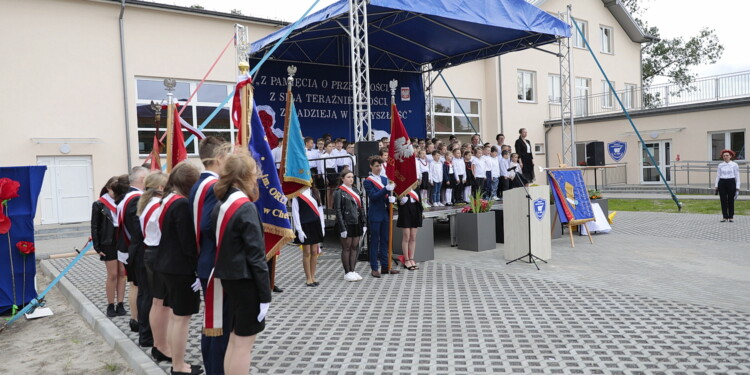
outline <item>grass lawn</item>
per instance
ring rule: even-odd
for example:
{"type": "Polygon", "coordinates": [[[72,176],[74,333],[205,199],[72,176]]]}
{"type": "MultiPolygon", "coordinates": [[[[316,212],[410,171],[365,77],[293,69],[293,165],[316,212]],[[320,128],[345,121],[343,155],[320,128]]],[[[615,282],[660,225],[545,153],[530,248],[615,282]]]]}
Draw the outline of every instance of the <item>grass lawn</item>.
{"type": "MultiPolygon", "coordinates": [[[[609,211],[636,211],[659,212],[669,212],[676,213],[678,212],[676,204],[671,200],[632,199],[609,199],[609,211]]],[[[682,212],[689,213],[712,214],[721,215],[721,208],[718,196],[716,200],[709,200],[685,199],[680,201],[683,205],[682,212]]],[[[750,201],[735,201],[735,215],[750,215],[750,201]]]]}

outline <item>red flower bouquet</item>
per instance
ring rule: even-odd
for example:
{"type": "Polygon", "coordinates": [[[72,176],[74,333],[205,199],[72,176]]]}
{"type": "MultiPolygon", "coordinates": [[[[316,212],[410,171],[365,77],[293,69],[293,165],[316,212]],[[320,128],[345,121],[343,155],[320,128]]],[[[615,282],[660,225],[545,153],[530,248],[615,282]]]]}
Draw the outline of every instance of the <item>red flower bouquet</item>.
{"type": "Polygon", "coordinates": [[[14,198],[18,197],[18,191],[20,187],[20,182],[12,180],[8,178],[0,178],[0,234],[5,234],[9,232],[11,225],[11,220],[6,214],[7,201],[14,198]]]}

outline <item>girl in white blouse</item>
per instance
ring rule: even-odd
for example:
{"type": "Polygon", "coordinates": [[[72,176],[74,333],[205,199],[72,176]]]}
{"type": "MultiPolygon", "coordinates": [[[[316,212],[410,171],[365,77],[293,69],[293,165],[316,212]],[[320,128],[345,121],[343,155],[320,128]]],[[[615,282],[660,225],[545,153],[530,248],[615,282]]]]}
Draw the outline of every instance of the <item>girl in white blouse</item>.
{"type": "Polygon", "coordinates": [[[719,194],[721,205],[723,218],[720,222],[733,222],[734,208],[734,202],[740,189],[739,165],[731,160],[735,157],[735,153],[731,150],[726,149],[721,151],[721,157],[724,161],[718,165],[715,183],[715,191],[719,194]]]}

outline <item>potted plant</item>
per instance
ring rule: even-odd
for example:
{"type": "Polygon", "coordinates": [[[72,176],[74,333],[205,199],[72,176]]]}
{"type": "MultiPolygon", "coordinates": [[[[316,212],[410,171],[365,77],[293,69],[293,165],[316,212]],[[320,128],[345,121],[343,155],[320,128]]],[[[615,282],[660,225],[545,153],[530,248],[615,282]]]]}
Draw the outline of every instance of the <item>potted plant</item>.
{"type": "Polygon", "coordinates": [[[456,216],[457,223],[456,227],[458,248],[463,250],[482,251],[495,249],[496,245],[495,238],[495,214],[490,210],[495,201],[482,199],[482,192],[479,188],[476,193],[470,197],[470,202],[456,216]]]}
{"type": "Polygon", "coordinates": [[[605,217],[608,217],[608,200],[603,197],[602,193],[598,190],[593,189],[589,189],[588,192],[590,199],[591,203],[598,203],[603,212],[605,217]]]}

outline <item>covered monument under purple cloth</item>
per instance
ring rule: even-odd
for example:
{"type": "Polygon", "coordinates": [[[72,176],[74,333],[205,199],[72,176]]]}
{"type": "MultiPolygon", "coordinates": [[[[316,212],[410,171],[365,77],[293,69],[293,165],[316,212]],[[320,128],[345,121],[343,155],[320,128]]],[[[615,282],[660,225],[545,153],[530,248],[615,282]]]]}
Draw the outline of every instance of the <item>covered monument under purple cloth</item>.
{"type": "Polygon", "coordinates": [[[18,243],[24,241],[32,245],[34,241],[34,219],[38,197],[41,189],[46,167],[42,166],[27,166],[25,167],[0,167],[0,178],[7,178],[19,182],[18,196],[7,201],[7,209],[2,208],[11,221],[10,231],[4,234],[0,234],[0,314],[7,314],[15,304],[20,308],[37,296],[34,283],[36,271],[35,253],[26,255],[19,250],[18,243]]]}

